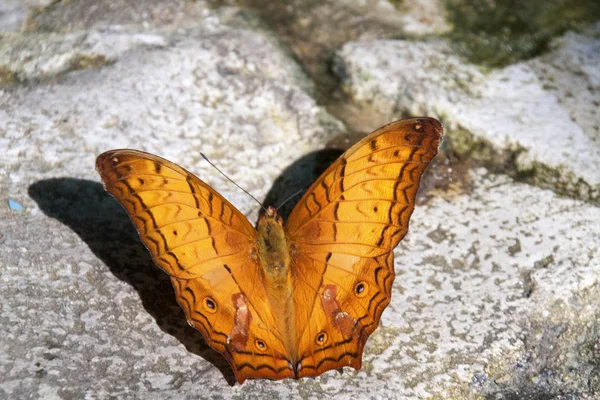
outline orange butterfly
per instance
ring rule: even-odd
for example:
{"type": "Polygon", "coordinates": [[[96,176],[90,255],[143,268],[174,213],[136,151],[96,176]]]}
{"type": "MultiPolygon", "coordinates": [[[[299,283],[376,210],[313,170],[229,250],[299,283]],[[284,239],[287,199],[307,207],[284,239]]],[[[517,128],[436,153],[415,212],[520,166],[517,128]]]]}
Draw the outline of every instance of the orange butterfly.
{"type": "Polygon", "coordinates": [[[382,313],[390,301],[394,273],[393,250],[407,232],[421,175],[436,154],[443,129],[436,119],[423,117],[393,122],[373,132],[344,153],[312,184],[291,213],[285,226],[274,208],[269,207],[259,219],[256,231],[239,211],[211,187],[184,169],[157,156],[133,150],[112,150],[99,155],[96,165],[106,189],[125,208],[157,265],[170,275],[178,301],[192,326],[201,332],[208,344],[228,360],[240,384],[248,378],[284,379],[319,375],[328,370],[349,366],[360,370],[363,349],[368,337],[377,327],[382,313]]]}

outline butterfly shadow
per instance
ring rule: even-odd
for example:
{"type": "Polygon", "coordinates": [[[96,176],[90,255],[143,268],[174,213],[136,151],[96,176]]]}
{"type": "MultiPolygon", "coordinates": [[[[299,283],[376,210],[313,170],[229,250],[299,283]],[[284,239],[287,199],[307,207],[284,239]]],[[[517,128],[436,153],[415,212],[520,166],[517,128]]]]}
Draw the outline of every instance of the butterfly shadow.
{"type": "Polygon", "coordinates": [[[131,285],[138,292],[144,308],[149,312],[163,331],[175,337],[191,352],[210,362],[220,370],[229,385],[233,386],[236,381],[232,371],[225,359],[217,352],[210,348],[202,338],[201,334],[187,324],[185,314],[176,302],[169,276],[154,265],[149,253],[141,242],[135,229],[122,207],[105,191],[100,183],[87,180],[68,178],[55,178],[36,182],[28,188],[28,193],[46,215],[60,221],[71,228],[89,247],[117,278],[131,285]]]}

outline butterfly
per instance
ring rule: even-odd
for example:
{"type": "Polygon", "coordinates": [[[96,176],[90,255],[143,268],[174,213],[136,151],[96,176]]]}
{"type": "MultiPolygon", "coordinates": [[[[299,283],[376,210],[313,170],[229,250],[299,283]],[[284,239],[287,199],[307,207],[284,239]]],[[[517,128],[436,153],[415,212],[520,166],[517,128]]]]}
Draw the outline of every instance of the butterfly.
{"type": "Polygon", "coordinates": [[[436,154],[443,130],[436,119],[421,117],[393,122],[369,134],[339,157],[307,190],[284,223],[274,208],[268,207],[260,217],[255,230],[244,215],[214,189],[186,170],[157,156],[134,150],[114,150],[103,153],[97,158],[96,167],[108,192],[124,207],[157,266],[170,275],[177,299],[190,325],[200,331],[207,343],[229,362],[239,384],[250,378],[284,379],[317,376],[328,370],[350,366],[357,370],[361,367],[363,350],[368,337],[377,327],[383,311],[389,303],[395,274],[393,250],[407,232],[422,174],[436,154]]]}

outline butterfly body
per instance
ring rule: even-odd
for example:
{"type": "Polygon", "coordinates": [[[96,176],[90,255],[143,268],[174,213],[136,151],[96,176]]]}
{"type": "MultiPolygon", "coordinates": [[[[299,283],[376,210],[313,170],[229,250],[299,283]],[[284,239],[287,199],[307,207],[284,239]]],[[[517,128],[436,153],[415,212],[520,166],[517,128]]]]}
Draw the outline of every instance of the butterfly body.
{"type": "Polygon", "coordinates": [[[294,322],[293,281],[292,272],[290,266],[290,247],[283,226],[283,221],[274,208],[268,207],[260,217],[257,226],[257,245],[260,265],[263,275],[270,306],[276,321],[285,346],[290,364],[295,366],[295,327],[294,322]]]}
{"type": "Polygon", "coordinates": [[[208,344],[228,359],[239,383],[248,378],[284,379],[319,375],[328,370],[349,366],[360,369],[365,341],[377,327],[383,311],[390,301],[394,272],[393,249],[406,233],[421,175],[435,154],[442,134],[441,124],[434,119],[422,117],[394,122],[377,130],[352,147],[327,169],[304,194],[285,223],[273,208],[267,208],[254,229],[238,210],[207,184],[177,165],[153,155],[133,150],[114,150],[99,155],[96,166],[107,189],[125,208],[157,265],[170,275],[177,299],[191,325],[201,332],[208,344]]]}

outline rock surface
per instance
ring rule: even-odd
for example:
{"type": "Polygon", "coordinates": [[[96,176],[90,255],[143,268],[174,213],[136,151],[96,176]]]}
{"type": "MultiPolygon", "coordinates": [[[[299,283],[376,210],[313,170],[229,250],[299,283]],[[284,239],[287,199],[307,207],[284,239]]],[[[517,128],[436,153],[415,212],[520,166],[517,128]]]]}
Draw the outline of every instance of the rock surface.
{"type": "Polygon", "coordinates": [[[600,131],[598,78],[600,59],[597,37],[600,27],[599,23],[580,35],[571,34],[557,43],[553,52],[536,59],[489,71],[463,61],[446,42],[440,40],[416,43],[412,41],[392,40],[379,40],[348,43],[339,51],[335,68],[345,89],[355,101],[369,104],[387,120],[406,114],[430,114],[439,116],[450,130],[450,136],[457,151],[469,151],[482,146],[474,156],[496,165],[513,167],[515,174],[533,183],[552,188],[560,192],[598,203],[600,199],[600,151],[598,144],[600,131]]]}
{"type": "Polygon", "coordinates": [[[38,8],[42,8],[51,4],[55,0],[5,0],[0,3],[0,32],[12,32],[21,30],[26,20],[29,13],[38,8]]]}
{"type": "Polygon", "coordinates": [[[133,7],[126,0],[75,0],[67,2],[6,2],[0,10],[0,40],[0,242],[0,398],[293,398],[477,398],[524,399],[555,398],[593,399],[600,394],[600,246],[600,165],[599,24],[557,38],[548,52],[533,59],[490,70],[466,62],[439,36],[424,40],[390,39],[394,24],[403,23],[402,32],[419,37],[447,32],[442,2],[424,0],[396,7],[385,1],[290,4],[286,15],[294,18],[286,39],[259,1],[221,2],[144,0],[133,7]],[[272,381],[252,380],[238,386],[225,360],[205,345],[199,333],[190,328],[175,300],[168,276],[154,266],[121,207],[105,193],[93,168],[95,157],[104,150],[122,147],[137,148],[171,159],[209,182],[254,222],[259,207],[202,160],[202,151],[229,176],[261,200],[276,205],[296,190],[306,187],[341,151],[324,147],[347,129],[340,119],[352,119],[370,127],[410,113],[440,116],[448,133],[439,161],[431,167],[407,236],[396,250],[396,273],[392,301],[366,347],[362,370],[331,371],[314,379],[272,381]],[[347,97],[339,92],[329,94],[358,112],[351,116],[319,104],[322,81],[330,85],[338,80],[347,97]],[[337,16],[343,20],[347,31],[326,42],[332,27],[318,22],[337,16]],[[335,50],[334,75],[326,76],[324,53],[335,50]],[[316,47],[324,54],[302,56],[316,47]],[[374,28],[383,20],[391,21],[388,27],[374,28]],[[315,35],[300,34],[304,25],[315,35]]]}

